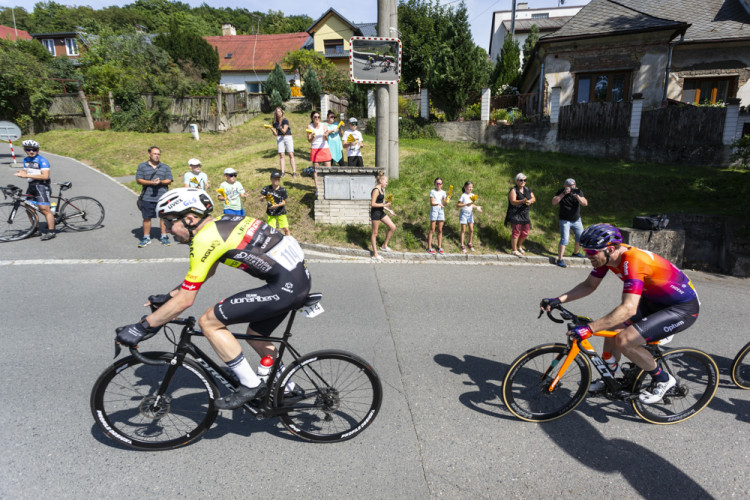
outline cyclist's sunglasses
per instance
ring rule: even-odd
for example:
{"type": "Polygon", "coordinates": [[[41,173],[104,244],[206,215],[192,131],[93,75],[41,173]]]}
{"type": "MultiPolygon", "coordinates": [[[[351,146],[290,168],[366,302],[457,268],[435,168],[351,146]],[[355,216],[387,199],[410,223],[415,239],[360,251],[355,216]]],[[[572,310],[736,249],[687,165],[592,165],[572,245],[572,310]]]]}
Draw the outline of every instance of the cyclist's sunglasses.
{"type": "Polygon", "coordinates": [[[599,250],[584,249],[584,253],[589,256],[594,256],[596,255],[601,251],[599,250]]]}
{"type": "Polygon", "coordinates": [[[40,150],[37,148],[24,148],[24,151],[27,152],[36,152],[40,150]]]}
{"type": "Polygon", "coordinates": [[[175,218],[162,218],[162,219],[164,222],[165,226],[167,229],[171,229],[174,223],[181,219],[175,218]]]}

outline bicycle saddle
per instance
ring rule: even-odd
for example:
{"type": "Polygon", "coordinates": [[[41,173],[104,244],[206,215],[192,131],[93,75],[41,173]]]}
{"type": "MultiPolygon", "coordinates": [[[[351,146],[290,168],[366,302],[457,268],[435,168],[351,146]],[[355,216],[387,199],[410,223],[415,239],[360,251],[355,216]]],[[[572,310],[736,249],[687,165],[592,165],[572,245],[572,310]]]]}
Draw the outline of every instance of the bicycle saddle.
{"type": "Polygon", "coordinates": [[[322,293],[312,293],[310,294],[309,294],[305,303],[304,306],[307,307],[311,306],[319,302],[322,298],[322,293]]]}
{"type": "Polygon", "coordinates": [[[69,189],[72,187],[72,183],[70,182],[66,182],[64,183],[60,183],[61,190],[64,191],[69,189]]]}

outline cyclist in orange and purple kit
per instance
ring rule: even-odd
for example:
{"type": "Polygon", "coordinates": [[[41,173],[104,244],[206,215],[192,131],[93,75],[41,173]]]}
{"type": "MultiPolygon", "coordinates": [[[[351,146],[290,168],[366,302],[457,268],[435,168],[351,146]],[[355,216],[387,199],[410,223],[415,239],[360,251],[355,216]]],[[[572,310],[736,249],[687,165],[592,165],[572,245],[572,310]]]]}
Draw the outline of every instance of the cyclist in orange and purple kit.
{"type": "MultiPolygon", "coordinates": [[[[669,261],[649,251],[623,244],[620,231],[610,224],[595,224],[585,229],[580,239],[581,246],[594,268],[586,279],[559,297],[542,300],[540,307],[547,311],[553,306],[583,298],[595,291],[606,274],[611,271],[623,281],[622,301],[616,308],[606,315],[584,326],[577,326],[567,333],[577,340],[589,338],[595,331],[606,330],[620,331],[616,336],[606,338],[604,342],[604,357],[614,356],[615,364],[607,363],[618,374],[616,361],[623,355],[652,376],[652,385],[638,396],[646,404],[658,403],[676,383],[674,377],[659,367],[653,357],[643,346],[648,342],[660,340],[689,328],[697,319],[700,303],[696,292],[689,278],[669,261]]],[[[598,380],[591,385],[590,392],[596,392],[604,388],[603,380],[598,380]]]]}

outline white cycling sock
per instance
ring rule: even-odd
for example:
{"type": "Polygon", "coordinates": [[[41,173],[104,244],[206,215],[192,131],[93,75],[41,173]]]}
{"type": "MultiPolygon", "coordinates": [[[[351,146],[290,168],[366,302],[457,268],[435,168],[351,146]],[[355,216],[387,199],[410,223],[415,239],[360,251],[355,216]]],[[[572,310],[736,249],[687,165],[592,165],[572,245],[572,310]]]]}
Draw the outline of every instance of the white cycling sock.
{"type": "Polygon", "coordinates": [[[249,388],[257,387],[261,382],[260,378],[255,373],[252,369],[242,353],[238,357],[228,362],[227,363],[239,380],[241,384],[249,388]]]}

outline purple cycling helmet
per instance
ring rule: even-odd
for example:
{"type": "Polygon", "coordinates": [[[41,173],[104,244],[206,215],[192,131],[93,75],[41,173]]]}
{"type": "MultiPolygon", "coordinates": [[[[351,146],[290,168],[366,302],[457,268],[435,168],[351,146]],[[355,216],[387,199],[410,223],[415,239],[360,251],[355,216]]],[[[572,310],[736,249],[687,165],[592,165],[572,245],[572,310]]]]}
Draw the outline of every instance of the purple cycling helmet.
{"type": "Polygon", "coordinates": [[[601,250],[609,246],[622,243],[623,241],[621,233],[616,227],[609,224],[599,223],[588,227],[582,234],[580,240],[580,244],[584,249],[601,250]]]}

